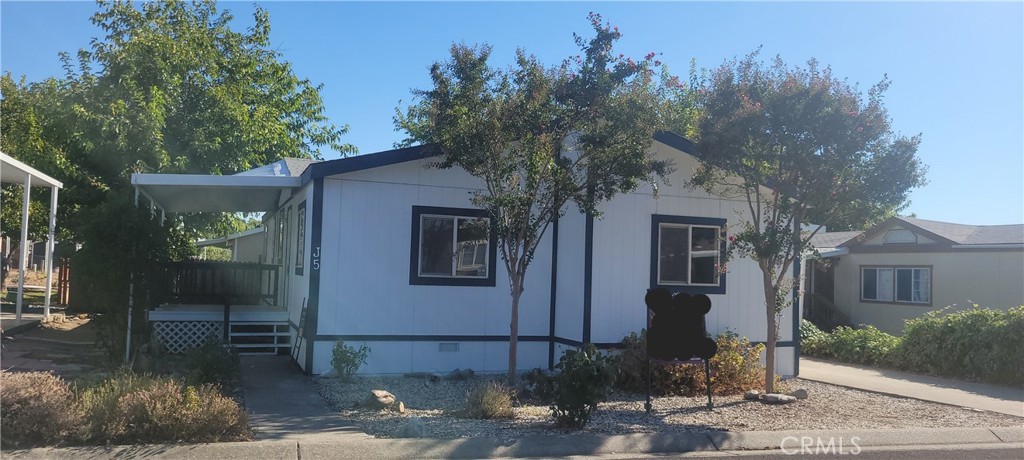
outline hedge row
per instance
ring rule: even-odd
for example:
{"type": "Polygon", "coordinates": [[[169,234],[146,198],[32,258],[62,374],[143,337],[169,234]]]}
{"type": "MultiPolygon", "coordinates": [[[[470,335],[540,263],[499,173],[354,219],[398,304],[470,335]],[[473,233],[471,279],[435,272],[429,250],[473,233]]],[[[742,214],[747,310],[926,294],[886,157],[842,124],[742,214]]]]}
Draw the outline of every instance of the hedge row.
{"type": "Polygon", "coordinates": [[[870,326],[859,329],[841,327],[830,333],[822,332],[805,320],[801,325],[802,351],[805,355],[859,364],[874,365],[911,371],[1001,384],[1024,385],[1024,319],[1024,306],[1012,308],[1006,311],[976,307],[959,312],[935,311],[906,322],[903,337],[895,337],[870,326]]]}

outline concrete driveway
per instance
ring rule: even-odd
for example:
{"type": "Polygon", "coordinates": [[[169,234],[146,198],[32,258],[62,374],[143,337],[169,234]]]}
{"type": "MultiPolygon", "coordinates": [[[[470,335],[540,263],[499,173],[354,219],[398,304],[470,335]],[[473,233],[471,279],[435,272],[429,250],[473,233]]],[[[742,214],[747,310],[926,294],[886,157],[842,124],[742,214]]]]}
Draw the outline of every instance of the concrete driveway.
{"type": "Polygon", "coordinates": [[[1024,417],[1024,389],[985,384],[856,365],[842,364],[810,358],[800,357],[800,378],[853,388],[887,394],[1024,417]]]}

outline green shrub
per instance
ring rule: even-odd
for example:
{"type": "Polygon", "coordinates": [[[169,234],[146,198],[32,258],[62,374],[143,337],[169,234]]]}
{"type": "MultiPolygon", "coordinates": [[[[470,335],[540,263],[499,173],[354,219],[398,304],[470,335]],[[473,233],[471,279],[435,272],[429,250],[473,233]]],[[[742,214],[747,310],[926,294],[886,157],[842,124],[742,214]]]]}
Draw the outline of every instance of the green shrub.
{"type": "Polygon", "coordinates": [[[497,382],[492,381],[475,389],[468,394],[463,413],[465,417],[475,419],[510,419],[514,417],[513,404],[513,390],[497,382]]]}
{"type": "Polygon", "coordinates": [[[555,397],[550,409],[558,425],[565,427],[583,428],[588,422],[598,403],[606,399],[609,388],[615,379],[615,369],[611,358],[598,352],[594,344],[586,344],[579,350],[566,350],[556,367],[560,371],[555,380],[555,397]]]}
{"type": "Polygon", "coordinates": [[[867,326],[857,329],[841,326],[825,336],[820,342],[811,342],[804,351],[811,356],[834,359],[839,361],[856,364],[887,366],[894,366],[898,355],[897,350],[900,344],[900,338],[883,332],[872,326],[867,326]]]}
{"type": "Polygon", "coordinates": [[[0,371],[0,444],[4,447],[22,447],[40,445],[51,445],[60,443],[76,430],[80,423],[81,417],[70,386],[62,380],[52,374],[43,372],[15,373],[0,371]]]}
{"type": "Polygon", "coordinates": [[[179,441],[190,442],[205,442],[245,439],[248,435],[248,422],[244,412],[234,400],[224,397],[215,385],[184,386],[173,379],[121,372],[81,392],[80,399],[84,420],[83,441],[95,444],[120,443],[153,443],[179,441]]]}
{"type": "Polygon", "coordinates": [[[192,350],[187,354],[185,359],[188,370],[185,376],[185,384],[190,385],[213,384],[229,381],[238,375],[239,367],[239,356],[236,348],[215,342],[211,342],[192,350]]]}
{"type": "Polygon", "coordinates": [[[829,344],[830,335],[820,329],[816,325],[805,319],[801,319],[800,327],[801,345],[801,353],[814,357],[822,357],[826,354],[825,350],[829,344]]]}
{"type": "Polygon", "coordinates": [[[342,380],[349,380],[353,377],[360,367],[366,363],[367,358],[370,353],[370,348],[365,345],[361,346],[357,349],[351,346],[345,345],[343,341],[339,340],[334,346],[333,351],[332,365],[339,375],[342,380]]]}
{"type": "Polygon", "coordinates": [[[1005,311],[975,307],[971,309],[958,312],[934,311],[923,316],[906,322],[898,363],[902,368],[913,371],[992,382],[1022,385],[1024,381],[1024,339],[1024,306],[1012,308],[1005,311]]]}
{"type": "MultiPolygon", "coordinates": [[[[712,372],[712,390],[717,395],[729,395],[763,387],[765,370],[759,357],[764,350],[764,344],[753,345],[747,339],[731,333],[725,333],[717,336],[718,351],[710,361],[712,372]]],[[[691,396],[705,394],[707,390],[705,368],[701,365],[668,365],[656,364],[651,367],[651,390],[654,394],[691,396]]],[[[646,330],[639,334],[633,333],[623,339],[623,348],[616,358],[616,386],[622,390],[636,392],[647,392],[646,330]]]]}
{"type": "Polygon", "coordinates": [[[555,384],[554,377],[546,372],[538,368],[535,368],[524,374],[520,380],[521,386],[520,394],[523,399],[530,399],[542,402],[548,404],[553,401],[555,384]]]}

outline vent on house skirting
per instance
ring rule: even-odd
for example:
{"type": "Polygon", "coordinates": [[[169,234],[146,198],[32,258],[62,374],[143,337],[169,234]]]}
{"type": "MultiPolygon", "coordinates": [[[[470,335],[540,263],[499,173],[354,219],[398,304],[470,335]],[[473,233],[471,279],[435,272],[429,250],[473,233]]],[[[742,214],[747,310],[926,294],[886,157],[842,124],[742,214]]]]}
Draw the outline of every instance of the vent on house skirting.
{"type": "Polygon", "coordinates": [[[459,343],[450,342],[452,343],[439,343],[439,349],[438,347],[439,352],[459,352],[459,343]]]}

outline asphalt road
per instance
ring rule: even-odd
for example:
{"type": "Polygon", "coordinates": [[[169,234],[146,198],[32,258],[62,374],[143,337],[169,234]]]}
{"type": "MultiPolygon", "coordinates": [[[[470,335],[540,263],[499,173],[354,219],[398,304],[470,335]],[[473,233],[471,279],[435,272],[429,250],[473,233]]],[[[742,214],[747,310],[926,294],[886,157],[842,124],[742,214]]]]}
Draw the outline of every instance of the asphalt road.
{"type": "Polygon", "coordinates": [[[845,448],[842,452],[837,450],[801,453],[792,448],[787,452],[780,450],[750,451],[693,452],[682,454],[668,454],[641,456],[624,455],[620,456],[574,457],[569,458],[593,458],[623,460],[642,460],[675,458],[717,458],[756,459],[812,458],[840,458],[852,460],[1024,460],[1024,444],[980,444],[968,446],[914,446],[892,447],[865,447],[858,449],[845,448]]]}

